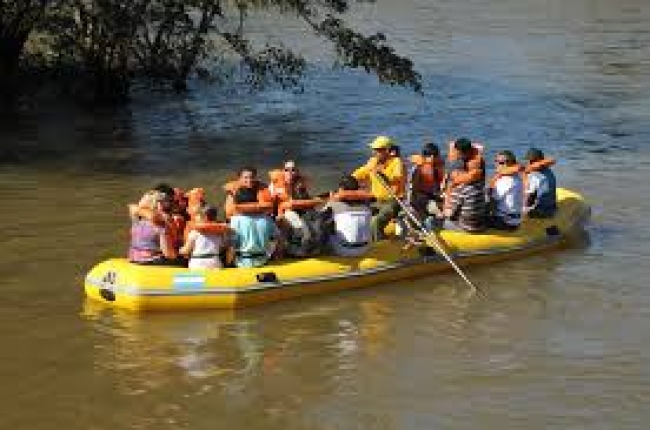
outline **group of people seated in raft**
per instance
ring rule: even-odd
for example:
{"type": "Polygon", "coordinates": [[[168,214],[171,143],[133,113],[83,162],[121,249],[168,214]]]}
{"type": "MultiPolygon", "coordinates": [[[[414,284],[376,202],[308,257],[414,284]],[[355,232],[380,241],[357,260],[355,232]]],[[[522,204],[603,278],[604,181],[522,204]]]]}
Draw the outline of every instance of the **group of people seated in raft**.
{"type": "Polygon", "coordinates": [[[137,264],[183,266],[195,269],[230,267],[261,267],[270,260],[286,257],[306,257],[324,253],[353,257],[363,255],[371,242],[384,239],[386,227],[395,220],[402,237],[414,243],[421,234],[408,235],[420,224],[430,231],[443,229],[476,233],[491,229],[515,231],[525,218],[551,218],[557,210],[556,179],[550,167],[556,162],[534,147],[527,151],[525,165],[520,165],[512,151],[498,151],[494,157],[495,175],[486,181],[485,147],[464,137],[450,142],[446,161],[442,158],[438,146],[431,142],[426,143],[419,154],[412,155],[407,162],[401,158],[399,149],[388,136],[379,136],[368,145],[373,153],[366,164],[341,178],[337,190],[315,196],[311,194],[309,180],[290,159],[282,168],[269,172],[269,185],[261,181],[255,168],[245,167],[239,170],[237,179],[225,184],[224,220],[220,220],[218,209],[207,203],[202,187],[185,192],[164,183],[147,192],[138,203],[128,205],[132,222],[129,260],[137,264]]]}

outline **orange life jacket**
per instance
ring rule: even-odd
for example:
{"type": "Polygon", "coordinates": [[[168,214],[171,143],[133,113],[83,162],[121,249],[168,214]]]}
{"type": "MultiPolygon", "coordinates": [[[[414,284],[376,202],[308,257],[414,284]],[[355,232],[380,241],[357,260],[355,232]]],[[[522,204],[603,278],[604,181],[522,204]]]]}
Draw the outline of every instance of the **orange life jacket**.
{"type": "MultiPolygon", "coordinates": [[[[284,202],[291,199],[292,191],[289,184],[285,183],[284,172],[280,169],[275,169],[268,172],[270,180],[269,191],[272,197],[276,199],[280,202],[284,202]]],[[[307,188],[307,180],[305,176],[300,174],[297,179],[299,180],[303,187],[307,188]]]]}
{"type": "MultiPolygon", "coordinates": [[[[465,161],[467,171],[463,173],[455,175],[450,188],[457,185],[475,182],[485,178],[485,164],[483,156],[484,146],[481,144],[474,142],[472,144],[473,147],[468,160],[465,161]]],[[[450,142],[449,147],[448,158],[450,162],[460,159],[460,153],[454,148],[454,142],[450,142]]]]}
{"type": "Polygon", "coordinates": [[[514,176],[522,174],[524,169],[520,164],[515,164],[511,166],[505,166],[491,178],[488,184],[488,188],[494,188],[497,180],[505,176],[514,176]]]}
{"type": "Polygon", "coordinates": [[[256,214],[272,214],[274,209],[274,204],[270,201],[259,201],[255,203],[249,203],[233,204],[233,210],[232,215],[249,214],[253,215],[256,214]]]}
{"type": "MultiPolygon", "coordinates": [[[[257,184],[257,195],[258,203],[249,203],[236,205],[233,199],[226,199],[225,211],[226,217],[229,218],[236,214],[251,213],[273,213],[273,199],[266,185],[258,181],[257,184]]],[[[233,198],[240,186],[238,179],[225,184],[223,188],[233,198]]]]}
{"type": "MultiPolygon", "coordinates": [[[[223,188],[226,193],[234,195],[241,186],[238,179],[227,182],[223,187],[223,188]]],[[[256,184],[258,191],[259,189],[258,193],[261,191],[267,190],[267,185],[257,179],[256,184]]]]}
{"type": "Polygon", "coordinates": [[[529,163],[525,166],[525,173],[527,174],[536,171],[538,171],[551,166],[555,164],[556,160],[553,158],[544,158],[544,159],[529,163]]]}
{"type": "Polygon", "coordinates": [[[226,233],[230,231],[230,227],[227,223],[211,221],[197,221],[195,222],[191,222],[187,224],[188,231],[195,230],[201,233],[210,234],[222,234],[226,233]]]}
{"type": "Polygon", "coordinates": [[[546,158],[531,163],[529,162],[524,168],[524,173],[523,177],[524,185],[524,190],[528,190],[528,175],[533,172],[539,171],[543,169],[551,166],[556,163],[556,159],[548,157],[550,158],[546,158]]]}
{"type": "Polygon", "coordinates": [[[227,223],[211,221],[191,220],[186,223],[184,231],[184,239],[186,243],[190,231],[194,230],[198,231],[202,233],[211,234],[223,234],[229,232],[229,227],[227,223]]]}
{"type": "Polygon", "coordinates": [[[423,192],[429,192],[438,188],[439,188],[444,178],[444,161],[439,158],[425,157],[419,154],[415,154],[410,157],[410,160],[416,167],[415,173],[417,174],[419,179],[417,183],[420,189],[414,191],[423,192]]]}
{"type": "MultiPolygon", "coordinates": [[[[444,207],[448,207],[450,202],[451,192],[454,187],[458,185],[471,183],[485,179],[485,164],[483,156],[484,146],[481,144],[474,142],[472,144],[473,148],[467,161],[465,163],[467,172],[457,173],[449,181],[445,183],[444,196],[444,207]]],[[[455,149],[453,141],[449,143],[448,160],[452,162],[460,159],[460,153],[455,149]]]]}
{"type": "Polygon", "coordinates": [[[351,202],[370,202],[374,200],[374,197],[372,193],[366,190],[340,190],[330,195],[330,200],[334,201],[351,202]]]}

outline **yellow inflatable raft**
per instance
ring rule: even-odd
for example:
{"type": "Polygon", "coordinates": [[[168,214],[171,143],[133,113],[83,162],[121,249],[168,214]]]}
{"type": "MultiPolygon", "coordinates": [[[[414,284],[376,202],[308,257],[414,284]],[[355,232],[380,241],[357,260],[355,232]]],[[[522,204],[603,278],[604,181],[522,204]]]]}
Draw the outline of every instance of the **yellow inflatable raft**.
{"type": "MultiPolygon", "coordinates": [[[[124,258],[109,259],[95,266],[86,276],[85,290],[88,297],[117,307],[136,311],[208,308],[236,308],[308,295],[361,287],[431,274],[452,268],[444,259],[427,249],[412,248],[404,251],[401,241],[386,240],[374,243],[366,256],[353,258],[326,256],[303,259],[287,259],[259,268],[229,268],[218,270],[192,270],[181,268],[142,266],[130,263],[124,258]]],[[[589,215],[589,207],[579,194],[561,188],[558,192],[559,209],[555,218],[544,220],[527,219],[517,232],[490,231],[485,234],[470,234],[443,230],[440,235],[457,263],[462,266],[507,259],[556,247],[568,237],[581,230],[589,215]]]]}

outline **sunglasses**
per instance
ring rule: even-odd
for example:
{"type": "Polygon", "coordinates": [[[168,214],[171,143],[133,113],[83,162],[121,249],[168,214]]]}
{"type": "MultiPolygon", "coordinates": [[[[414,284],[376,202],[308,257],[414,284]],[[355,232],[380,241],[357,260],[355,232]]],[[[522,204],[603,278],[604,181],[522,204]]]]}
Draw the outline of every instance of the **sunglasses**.
{"type": "Polygon", "coordinates": [[[494,160],[496,164],[503,165],[507,163],[505,160],[494,160]]]}

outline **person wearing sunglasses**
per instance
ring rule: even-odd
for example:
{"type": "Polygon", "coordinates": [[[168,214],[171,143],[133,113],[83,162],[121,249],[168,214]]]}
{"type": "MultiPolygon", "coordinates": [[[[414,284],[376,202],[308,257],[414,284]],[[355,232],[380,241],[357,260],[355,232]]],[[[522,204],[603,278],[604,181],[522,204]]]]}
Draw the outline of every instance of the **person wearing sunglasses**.
{"type": "Polygon", "coordinates": [[[270,172],[271,183],[269,189],[276,205],[276,220],[281,233],[280,251],[288,256],[301,257],[320,254],[324,240],[322,228],[323,219],[315,208],[323,202],[319,199],[312,199],[309,193],[306,178],[298,168],[294,160],[286,160],[282,170],[275,170],[270,172]]]}
{"type": "Polygon", "coordinates": [[[284,164],[282,170],[274,170],[268,173],[272,182],[269,185],[269,191],[272,197],[281,203],[290,200],[301,200],[310,198],[307,186],[307,181],[305,177],[300,171],[294,160],[287,160],[284,164]]]}
{"type": "Polygon", "coordinates": [[[489,212],[488,221],[488,226],[496,229],[509,231],[517,229],[521,223],[522,218],[524,189],[522,174],[522,168],[517,162],[515,155],[510,150],[504,150],[497,153],[494,160],[496,174],[491,180],[487,191],[489,212]]]}

